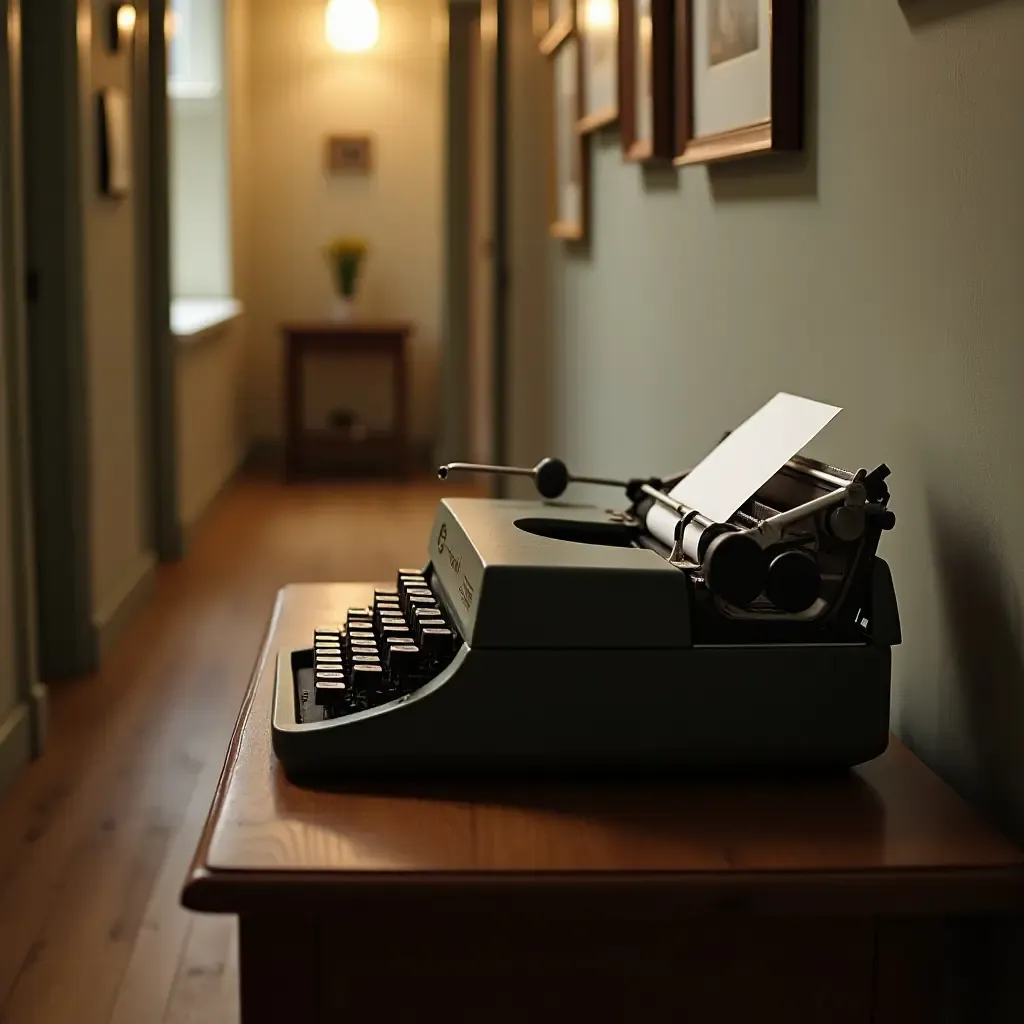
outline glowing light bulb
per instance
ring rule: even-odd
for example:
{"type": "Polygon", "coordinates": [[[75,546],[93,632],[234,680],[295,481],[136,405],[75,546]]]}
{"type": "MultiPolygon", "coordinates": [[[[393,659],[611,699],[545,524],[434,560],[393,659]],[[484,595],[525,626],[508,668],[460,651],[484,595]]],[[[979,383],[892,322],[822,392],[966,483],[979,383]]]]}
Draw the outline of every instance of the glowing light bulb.
{"type": "Polygon", "coordinates": [[[325,32],[328,43],[335,49],[341,52],[364,52],[371,49],[377,44],[379,37],[379,13],[375,0],[329,0],[325,14],[325,32]]]}
{"type": "Polygon", "coordinates": [[[123,32],[130,32],[135,29],[137,15],[135,7],[130,4],[123,4],[117,9],[116,20],[118,29],[123,32]]]}
{"type": "Polygon", "coordinates": [[[597,29],[609,29],[614,27],[617,19],[612,0],[588,0],[586,11],[586,23],[588,28],[597,29]]]}

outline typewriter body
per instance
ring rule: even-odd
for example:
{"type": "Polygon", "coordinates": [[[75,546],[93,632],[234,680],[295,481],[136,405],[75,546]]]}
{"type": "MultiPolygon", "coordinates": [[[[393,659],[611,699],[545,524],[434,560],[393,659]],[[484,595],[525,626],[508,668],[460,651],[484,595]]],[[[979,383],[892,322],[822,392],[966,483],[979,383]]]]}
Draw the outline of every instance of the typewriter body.
{"type": "Polygon", "coordinates": [[[881,533],[893,527],[885,469],[853,474],[797,457],[790,460],[726,523],[713,523],[669,498],[672,480],[625,481],[619,507],[582,506],[561,497],[572,479],[562,463],[548,459],[532,471],[541,496],[534,501],[451,498],[440,501],[423,565],[405,571],[339,622],[310,624],[309,645],[278,658],[272,736],[276,754],[291,777],[440,773],[580,776],[608,774],[843,769],[877,757],[889,742],[890,648],[901,641],[896,599],[888,567],[876,552],[881,533]],[[653,508],[671,512],[672,533],[651,530],[653,508]]]}

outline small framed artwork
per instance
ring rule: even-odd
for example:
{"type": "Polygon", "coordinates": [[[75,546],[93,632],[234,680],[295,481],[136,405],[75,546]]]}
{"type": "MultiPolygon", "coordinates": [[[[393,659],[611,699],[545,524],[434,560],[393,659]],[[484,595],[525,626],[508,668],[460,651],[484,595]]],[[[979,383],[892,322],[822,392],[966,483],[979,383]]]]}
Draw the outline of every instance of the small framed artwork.
{"type": "Polygon", "coordinates": [[[799,152],[803,143],[804,45],[804,2],[797,0],[678,0],[676,13],[677,79],[676,96],[677,114],[676,165],[707,163],[775,152],[799,152]]]}
{"type": "Polygon", "coordinates": [[[329,174],[369,173],[372,168],[372,140],[370,136],[356,135],[334,135],[327,138],[326,146],[326,167],[329,174]]]}
{"type": "Polygon", "coordinates": [[[671,161],[675,153],[674,72],[675,56],[675,0],[620,0],[620,40],[622,49],[621,70],[622,77],[620,122],[623,151],[629,161],[671,161]]]}
{"type": "Polygon", "coordinates": [[[577,130],[585,134],[615,123],[619,116],[619,0],[580,0],[577,12],[577,27],[582,65],[582,87],[581,114],[577,130]]]}
{"type": "Polygon", "coordinates": [[[587,209],[589,181],[588,150],[583,137],[577,130],[581,98],[580,50],[578,37],[574,34],[566,38],[550,57],[553,82],[555,142],[553,152],[551,236],[567,240],[582,241],[587,234],[587,209]]]}
{"type": "Polygon", "coordinates": [[[132,150],[130,106],[127,95],[122,89],[108,88],[101,91],[98,96],[98,116],[100,172],[100,187],[103,194],[112,198],[124,198],[130,194],[132,182],[132,169],[131,154],[132,150]]]}
{"type": "Polygon", "coordinates": [[[541,52],[550,57],[576,29],[576,0],[539,0],[541,7],[541,19],[543,28],[540,46],[541,52]]]}

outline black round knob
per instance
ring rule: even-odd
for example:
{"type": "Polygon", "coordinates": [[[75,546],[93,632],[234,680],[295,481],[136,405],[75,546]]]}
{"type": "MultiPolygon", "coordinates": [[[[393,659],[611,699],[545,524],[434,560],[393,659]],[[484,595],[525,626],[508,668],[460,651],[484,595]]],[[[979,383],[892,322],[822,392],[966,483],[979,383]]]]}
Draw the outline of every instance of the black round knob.
{"type": "Polygon", "coordinates": [[[564,495],[569,483],[569,473],[565,463],[560,460],[552,458],[546,458],[537,465],[534,471],[535,482],[540,495],[547,499],[555,499],[564,495]]]}
{"type": "Polygon", "coordinates": [[[831,531],[836,538],[844,542],[851,543],[860,539],[864,534],[866,523],[866,515],[863,507],[843,505],[836,508],[829,514],[828,523],[831,531]]]}
{"type": "Polygon", "coordinates": [[[761,594],[765,587],[768,565],[766,553],[754,538],[738,532],[728,532],[716,537],[709,545],[703,561],[703,571],[705,580],[711,592],[739,607],[749,605],[761,594]]]}
{"type": "Polygon", "coordinates": [[[819,597],[821,586],[821,573],[813,557],[802,551],[789,551],[778,555],[773,559],[769,568],[766,595],[776,607],[793,614],[807,611],[819,597]]]}

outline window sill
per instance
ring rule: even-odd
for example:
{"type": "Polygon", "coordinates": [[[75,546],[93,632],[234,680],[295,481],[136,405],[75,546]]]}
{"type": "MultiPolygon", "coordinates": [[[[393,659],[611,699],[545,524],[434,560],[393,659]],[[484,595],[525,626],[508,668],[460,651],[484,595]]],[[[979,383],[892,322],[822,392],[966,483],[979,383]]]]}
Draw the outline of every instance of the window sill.
{"type": "Polygon", "coordinates": [[[178,298],[171,302],[171,327],[174,338],[181,345],[186,346],[196,344],[216,333],[240,317],[243,311],[241,303],[236,299],[178,298]]]}

